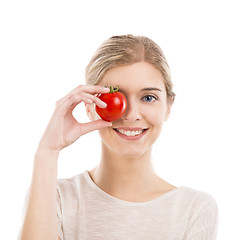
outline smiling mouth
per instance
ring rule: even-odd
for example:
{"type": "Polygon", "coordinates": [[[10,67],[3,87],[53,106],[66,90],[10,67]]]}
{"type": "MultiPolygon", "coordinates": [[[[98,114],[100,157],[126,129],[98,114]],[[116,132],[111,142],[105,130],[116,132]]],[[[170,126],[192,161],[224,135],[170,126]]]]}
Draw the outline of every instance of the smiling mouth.
{"type": "Polygon", "coordinates": [[[120,133],[126,136],[137,136],[141,134],[147,130],[149,129],[147,128],[148,129],[144,129],[136,131],[131,131],[127,130],[127,131],[121,129],[113,128],[115,131],[120,133]]]}

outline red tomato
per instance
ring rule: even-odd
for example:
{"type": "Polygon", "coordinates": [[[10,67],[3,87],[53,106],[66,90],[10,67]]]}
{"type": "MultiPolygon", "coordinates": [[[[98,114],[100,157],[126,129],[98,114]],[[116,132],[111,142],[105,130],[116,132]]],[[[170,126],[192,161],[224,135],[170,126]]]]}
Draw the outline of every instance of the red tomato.
{"type": "Polygon", "coordinates": [[[108,121],[113,121],[117,120],[123,115],[125,111],[127,106],[127,102],[126,98],[122,93],[117,90],[119,90],[119,86],[115,89],[114,90],[112,86],[110,86],[110,92],[105,94],[101,94],[99,97],[99,99],[100,99],[107,104],[107,107],[105,108],[101,108],[96,105],[95,108],[97,113],[103,120],[108,121]]]}

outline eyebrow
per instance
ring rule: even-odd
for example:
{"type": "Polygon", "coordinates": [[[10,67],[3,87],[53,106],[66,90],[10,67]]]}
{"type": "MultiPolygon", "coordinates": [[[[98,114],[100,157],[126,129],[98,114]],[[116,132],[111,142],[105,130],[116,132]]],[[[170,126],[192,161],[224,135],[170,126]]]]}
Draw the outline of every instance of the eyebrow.
{"type": "Polygon", "coordinates": [[[154,87],[146,87],[148,88],[144,88],[140,91],[158,91],[162,92],[162,90],[158,88],[154,87]]]}
{"type": "MultiPolygon", "coordinates": [[[[163,91],[159,88],[153,87],[149,87],[141,89],[141,92],[148,91],[158,91],[162,92],[163,91]]],[[[118,92],[119,91],[120,92],[125,93],[125,91],[119,88],[118,92]]]]}

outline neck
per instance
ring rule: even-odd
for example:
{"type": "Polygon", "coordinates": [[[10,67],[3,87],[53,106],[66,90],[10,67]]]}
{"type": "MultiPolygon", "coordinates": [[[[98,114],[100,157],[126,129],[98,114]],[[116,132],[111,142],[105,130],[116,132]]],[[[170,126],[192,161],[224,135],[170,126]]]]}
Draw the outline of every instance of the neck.
{"type": "Polygon", "coordinates": [[[156,187],[156,184],[159,184],[159,177],[155,173],[151,161],[151,149],[142,155],[138,156],[125,156],[116,154],[116,152],[111,152],[107,147],[103,145],[102,148],[102,154],[100,164],[90,172],[90,174],[93,180],[101,189],[110,194],[116,196],[142,195],[150,189],[156,187]]]}

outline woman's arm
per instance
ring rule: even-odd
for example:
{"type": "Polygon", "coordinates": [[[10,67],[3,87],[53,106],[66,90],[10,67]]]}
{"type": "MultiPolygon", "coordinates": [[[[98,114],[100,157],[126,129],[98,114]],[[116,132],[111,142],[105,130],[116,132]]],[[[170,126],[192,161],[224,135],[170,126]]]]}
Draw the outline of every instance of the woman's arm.
{"type": "Polygon", "coordinates": [[[111,126],[113,124],[100,119],[90,122],[81,124],[73,117],[72,112],[75,107],[81,102],[88,104],[94,103],[101,107],[106,107],[106,104],[93,94],[105,93],[109,92],[109,89],[99,86],[87,85],[80,85],[56,103],[56,108],[36,151],[34,159],[33,171],[31,184],[29,192],[29,196],[24,221],[20,235],[20,240],[58,240],[57,209],[57,169],[58,157],[61,150],[74,142],[81,136],[91,131],[111,126]]]}
{"type": "Polygon", "coordinates": [[[57,203],[56,205],[57,197],[57,162],[59,153],[60,152],[39,147],[36,152],[34,160],[34,164],[33,171],[32,180],[29,193],[29,198],[28,202],[24,221],[21,234],[21,240],[45,239],[54,240],[58,239],[57,232],[57,220],[56,216],[57,210],[57,203]]]}

